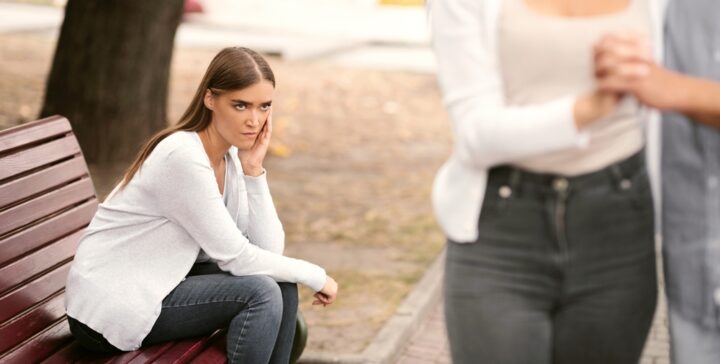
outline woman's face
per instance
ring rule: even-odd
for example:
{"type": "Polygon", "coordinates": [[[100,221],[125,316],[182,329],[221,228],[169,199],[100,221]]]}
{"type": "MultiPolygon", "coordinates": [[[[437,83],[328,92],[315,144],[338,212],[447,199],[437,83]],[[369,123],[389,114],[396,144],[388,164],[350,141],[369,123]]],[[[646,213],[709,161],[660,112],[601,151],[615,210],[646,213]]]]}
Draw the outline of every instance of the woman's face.
{"type": "Polygon", "coordinates": [[[229,91],[216,96],[207,91],[205,98],[205,104],[212,112],[212,119],[209,127],[229,144],[235,146],[241,150],[247,150],[251,148],[267,120],[270,113],[274,88],[268,80],[262,80],[241,90],[229,91]]]}

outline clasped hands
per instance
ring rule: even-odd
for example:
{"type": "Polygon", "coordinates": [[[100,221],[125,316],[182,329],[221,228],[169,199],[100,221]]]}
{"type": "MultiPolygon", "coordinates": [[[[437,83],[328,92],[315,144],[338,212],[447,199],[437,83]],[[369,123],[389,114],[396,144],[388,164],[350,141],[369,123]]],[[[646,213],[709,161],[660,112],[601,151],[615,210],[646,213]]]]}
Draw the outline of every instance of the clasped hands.
{"type": "Polygon", "coordinates": [[[602,37],[593,48],[594,73],[597,83],[597,90],[601,92],[615,94],[616,96],[631,95],[644,105],[662,110],[675,109],[678,103],[679,91],[676,87],[679,83],[677,74],[658,65],[653,58],[650,42],[647,35],[637,32],[627,31],[608,34],[602,37]]]}

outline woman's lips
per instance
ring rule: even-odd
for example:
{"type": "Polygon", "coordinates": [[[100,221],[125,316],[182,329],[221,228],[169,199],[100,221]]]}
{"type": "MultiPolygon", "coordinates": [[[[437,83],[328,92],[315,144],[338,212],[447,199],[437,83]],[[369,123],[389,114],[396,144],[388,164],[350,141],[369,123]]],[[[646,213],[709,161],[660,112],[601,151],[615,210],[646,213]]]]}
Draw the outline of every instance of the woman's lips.
{"type": "Polygon", "coordinates": [[[256,132],[244,132],[246,133],[242,133],[242,135],[248,138],[254,138],[258,135],[257,134],[256,132]]]}

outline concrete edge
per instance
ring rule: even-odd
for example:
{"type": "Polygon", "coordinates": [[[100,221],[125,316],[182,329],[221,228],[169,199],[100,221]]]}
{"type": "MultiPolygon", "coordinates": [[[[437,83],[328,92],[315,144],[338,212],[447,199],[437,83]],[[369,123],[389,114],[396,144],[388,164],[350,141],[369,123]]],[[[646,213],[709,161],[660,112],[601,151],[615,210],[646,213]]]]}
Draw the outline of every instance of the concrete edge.
{"type": "Polygon", "coordinates": [[[442,281],[446,250],[442,251],[395,312],[361,354],[343,354],[308,352],[299,359],[298,363],[313,364],[330,364],[334,363],[351,364],[359,363],[390,364],[398,360],[404,348],[434,306],[439,300],[441,295],[442,281]]]}

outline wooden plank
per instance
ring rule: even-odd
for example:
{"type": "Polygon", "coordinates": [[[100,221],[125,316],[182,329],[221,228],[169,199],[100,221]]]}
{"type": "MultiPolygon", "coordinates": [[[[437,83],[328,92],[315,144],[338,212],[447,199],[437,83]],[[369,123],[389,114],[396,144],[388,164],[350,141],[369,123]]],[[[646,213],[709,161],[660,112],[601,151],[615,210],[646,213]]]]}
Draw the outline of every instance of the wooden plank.
{"type": "Polygon", "coordinates": [[[71,261],[63,265],[56,268],[52,271],[0,297],[0,322],[4,322],[21,312],[40,302],[64,288],[68,272],[70,271],[71,261]]]}
{"type": "MultiPolygon", "coordinates": [[[[60,350],[56,352],[41,362],[43,364],[65,364],[70,363],[85,362],[97,364],[112,363],[116,362],[119,357],[123,357],[123,355],[98,353],[87,350],[80,345],[78,341],[74,340],[60,350]]],[[[135,356],[137,352],[127,352],[128,355],[135,356]]]]}
{"type": "Polygon", "coordinates": [[[121,354],[114,356],[105,363],[109,364],[124,364],[129,362],[135,358],[141,353],[143,349],[139,349],[141,350],[135,351],[125,352],[121,354]]]}
{"type": "Polygon", "coordinates": [[[62,262],[72,258],[74,255],[83,232],[84,231],[80,230],[70,235],[12,263],[0,268],[0,292],[16,285],[62,262]]]}
{"type": "Polygon", "coordinates": [[[65,186],[57,190],[14,207],[6,210],[0,213],[0,235],[1,235],[68,207],[86,200],[95,197],[94,187],[90,178],[84,178],[71,184],[65,186]]]}
{"type": "Polygon", "coordinates": [[[223,330],[222,335],[217,335],[213,334],[213,339],[209,346],[202,352],[191,361],[192,364],[224,364],[227,362],[226,343],[226,337],[223,330]]]}
{"type": "Polygon", "coordinates": [[[222,330],[217,330],[211,335],[205,337],[189,339],[177,342],[172,348],[161,355],[152,363],[156,364],[166,364],[187,363],[198,355],[218,336],[222,336],[222,330]]]}
{"type": "Polygon", "coordinates": [[[61,348],[69,344],[72,339],[67,320],[63,318],[42,332],[26,341],[9,352],[5,353],[0,353],[0,363],[7,364],[23,364],[40,362],[61,348]]]}
{"type": "Polygon", "coordinates": [[[93,217],[97,209],[98,201],[94,199],[60,214],[0,240],[0,265],[10,260],[14,259],[47,243],[87,226],[93,217]]]}
{"type": "Polygon", "coordinates": [[[72,156],[81,153],[79,145],[74,135],[70,134],[62,138],[58,139],[24,150],[4,156],[0,158],[0,180],[2,180],[34,169],[72,156]]]}
{"type": "Polygon", "coordinates": [[[49,357],[42,361],[42,364],[63,364],[72,363],[84,356],[88,353],[82,349],[77,341],[72,341],[58,351],[53,354],[49,357]]]}
{"type": "Polygon", "coordinates": [[[65,118],[57,115],[36,121],[23,124],[15,127],[0,131],[0,154],[12,149],[40,140],[50,138],[72,132],[70,122],[65,118]]]}
{"type": "Polygon", "coordinates": [[[82,156],[78,156],[74,158],[58,164],[0,186],[0,210],[9,205],[25,199],[33,195],[81,177],[89,175],[88,171],[82,156]]]}
{"type": "Polygon", "coordinates": [[[151,362],[168,350],[175,344],[172,342],[163,343],[154,345],[140,350],[137,356],[131,360],[126,363],[128,364],[134,364],[147,363],[151,362]]]}
{"type": "Polygon", "coordinates": [[[0,326],[0,352],[5,352],[51,325],[61,318],[65,316],[64,299],[64,294],[61,292],[29,311],[0,326]]]}

